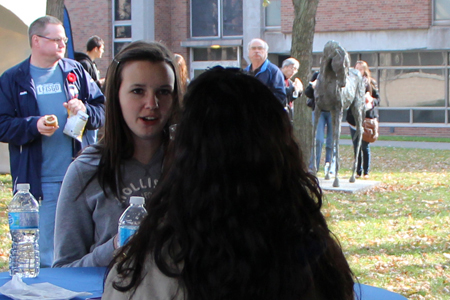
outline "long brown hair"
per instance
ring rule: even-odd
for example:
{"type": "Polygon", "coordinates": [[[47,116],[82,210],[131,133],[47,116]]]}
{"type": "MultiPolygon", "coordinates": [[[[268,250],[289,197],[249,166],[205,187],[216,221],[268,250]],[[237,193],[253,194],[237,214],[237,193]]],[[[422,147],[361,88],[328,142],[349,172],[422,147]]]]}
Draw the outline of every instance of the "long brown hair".
{"type": "Polygon", "coordinates": [[[146,275],[145,262],[154,259],[158,269],[167,276],[177,278],[186,299],[204,300],[217,299],[246,300],[250,299],[269,300],[329,299],[354,300],[352,273],[338,243],[333,237],[320,210],[322,203],[322,193],[316,177],[307,172],[299,146],[294,140],[291,123],[282,105],[268,88],[257,79],[234,69],[216,67],[200,75],[189,86],[184,101],[184,110],[174,138],[173,151],[168,156],[171,162],[148,205],[149,216],[142,223],[138,232],[116,257],[118,277],[113,278],[112,287],[120,291],[134,293],[146,275]]]}
{"type": "Polygon", "coordinates": [[[106,106],[106,111],[105,134],[96,147],[101,155],[100,164],[97,173],[99,182],[105,194],[109,189],[118,199],[121,186],[121,174],[120,165],[123,160],[133,157],[134,149],[133,136],[124,119],[120,105],[119,98],[119,91],[122,81],[122,71],[126,62],[137,61],[166,62],[174,72],[175,76],[175,83],[171,117],[164,127],[163,136],[163,143],[168,143],[169,139],[169,126],[176,123],[179,111],[179,101],[181,97],[180,81],[175,61],[171,52],[162,44],[155,42],[150,43],[141,41],[137,41],[128,45],[119,52],[110,65],[107,72],[105,93],[107,101],[106,106]]]}
{"type": "Polygon", "coordinates": [[[371,75],[371,72],[367,63],[368,62],[366,62],[362,60],[357,60],[355,67],[356,65],[360,65],[363,67],[363,71],[362,76],[366,78],[367,82],[369,85],[369,91],[372,96],[373,87],[373,83],[372,83],[374,80],[371,75]]]}
{"type": "Polygon", "coordinates": [[[185,60],[182,55],[175,53],[174,56],[177,63],[177,65],[179,69],[180,78],[181,88],[182,95],[184,95],[186,93],[186,89],[189,82],[189,78],[188,71],[185,60]]]}

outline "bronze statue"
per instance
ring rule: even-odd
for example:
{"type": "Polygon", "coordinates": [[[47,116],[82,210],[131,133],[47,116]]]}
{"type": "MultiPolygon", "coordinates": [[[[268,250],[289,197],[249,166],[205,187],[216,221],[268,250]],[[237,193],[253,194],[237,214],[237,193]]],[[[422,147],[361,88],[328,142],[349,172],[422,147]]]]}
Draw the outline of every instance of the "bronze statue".
{"type": "MultiPolygon", "coordinates": [[[[344,110],[351,109],[356,122],[356,133],[355,138],[359,139],[356,153],[359,153],[363,130],[363,122],[365,111],[364,98],[365,90],[365,86],[360,72],[350,67],[350,60],[348,54],[344,48],[340,46],[338,42],[334,41],[328,41],[325,45],[321,62],[320,71],[315,88],[315,102],[316,106],[315,111],[313,138],[314,138],[312,145],[313,153],[313,157],[316,157],[315,139],[319,117],[322,110],[331,112],[333,128],[333,145],[336,164],[335,179],[333,183],[333,187],[339,187],[338,171],[340,166],[339,153],[339,141],[341,129],[341,124],[344,110]]],[[[357,157],[355,156],[350,182],[355,182],[355,172],[357,164],[357,157]]],[[[325,179],[330,179],[329,169],[325,175],[325,179]]],[[[312,172],[316,173],[316,165],[314,164],[312,172]]]]}

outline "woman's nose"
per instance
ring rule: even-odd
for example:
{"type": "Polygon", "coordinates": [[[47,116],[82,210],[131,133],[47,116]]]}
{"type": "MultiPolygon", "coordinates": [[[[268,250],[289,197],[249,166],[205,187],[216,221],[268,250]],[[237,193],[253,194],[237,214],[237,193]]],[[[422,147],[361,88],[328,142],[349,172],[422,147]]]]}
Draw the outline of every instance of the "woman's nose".
{"type": "Polygon", "coordinates": [[[159,108],[159,102],[157,98],[154,93],[149,93],[148,97],[146,99],[145,108],[153,110],[159,108]]]}

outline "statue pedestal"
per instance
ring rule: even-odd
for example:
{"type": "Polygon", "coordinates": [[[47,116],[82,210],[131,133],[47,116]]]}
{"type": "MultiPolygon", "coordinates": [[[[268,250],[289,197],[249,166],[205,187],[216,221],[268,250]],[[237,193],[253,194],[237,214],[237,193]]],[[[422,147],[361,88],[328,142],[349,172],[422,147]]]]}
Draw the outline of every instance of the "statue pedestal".
{"type": "Polygon", "coordinates": [[[372,188],[380,184],[382,182],[377,181],[361,179],[356,179],[356,182],[350,183],[348,177],[339,177],[339,181],[340,187],[333,187],[334,177],[332,175],[330,180],[326,180],[322,178],[319,178],[319,183],[322,190],[327,191],[332,191],[352,193],[362,192],[372,188]]]}

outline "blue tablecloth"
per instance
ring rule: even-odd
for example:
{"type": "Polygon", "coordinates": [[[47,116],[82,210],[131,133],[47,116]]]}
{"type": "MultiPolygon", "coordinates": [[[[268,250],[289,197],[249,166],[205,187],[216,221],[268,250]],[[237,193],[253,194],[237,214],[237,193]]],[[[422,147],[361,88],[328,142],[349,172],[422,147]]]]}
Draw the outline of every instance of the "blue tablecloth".
{"type": "MultiPolygon", "coordinates": [[[[45,268],[40,270],[40,274],[35,278],[24,278],[23,280],[26,284],[30,284],[47,282],[66,289],[78,292],[89,292],[93,294],[87,298],[96,297],[101,297],[103,290],[103,282],[106,268],[45,268]]],[[[2,286],[12,278],[7,271],[2,273],[0,273],[0,286],[2,286]]],[[[0,300],[7,299],[11,299],[1,294],[0,295],[0,300]]],[[[86,297],[76,297],[75,300],[85,300],[86,297]]]]}
{"type": "MultiPolygon", "coordinates": [[[[69,290],[80,292],[89,292],[93,294],[87,298],[101,297],[103,290],[103,282],[106,269],[104,268],[47,268],[45,269],[41,269],[38,277],[30,279],[22,279],[27,284],[47,282],[69,290]]],[[[356,299],[363,300],[405,300],[406,298],[398,294],[379,288],[362,284],[355,284],[356,299]]],[[[0,274],[0,287],[12,279],[7,271],[0,274]]],[[[0,300],[7,299],[11,299],[0,294],[0,300]]],[[[80,300],[84,300],[85,298],[78,297],[72,299],[80,300]]]]}

